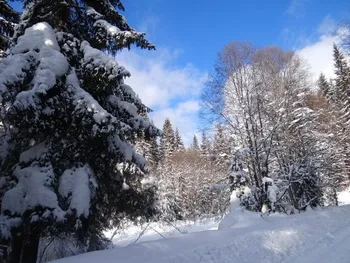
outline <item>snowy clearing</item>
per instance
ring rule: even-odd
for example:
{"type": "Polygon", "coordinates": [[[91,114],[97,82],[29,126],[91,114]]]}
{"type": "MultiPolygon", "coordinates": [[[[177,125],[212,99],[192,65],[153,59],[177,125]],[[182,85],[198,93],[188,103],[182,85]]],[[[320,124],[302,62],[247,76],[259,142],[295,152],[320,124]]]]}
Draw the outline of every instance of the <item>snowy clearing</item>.
{"type": "Polygon", "coordinates": [[[219,224],[221,220],[221,217],[217,217],[215,218],[205,219],[194,221],[180,221],[165,223],[154,222],[141,226],[131,225],[122,230],[118,230],[114,236],[114,230],[111,230],[105,233],[105,236],[110,239],[112,238],[112,242],[115,247],[124,247],[129,245],[158,240],[166,238],[172,238],[180,236],[191,233],[213,230],[217,230],[219,224]]]}
{"type": "Polygon", "coordinates": [[[350,240],[350,205],[346,206],[322,209],[291,216],[275,215],[264,217],[254,213],[244,212],[240,219],[231,228],[214,231],[207,231],[189,234],[178,237],[135,244],[120,248],[89,253],[77,256],[54,261],[56,263],[71,263],[79,262],[90,263],[101,262],[105,263],[126,262],[130,263],[145,262],[159,263],[168,262],[221,262],[306,262],[348,262],[350,258],[350,251],[348,247],[350,240]]]}

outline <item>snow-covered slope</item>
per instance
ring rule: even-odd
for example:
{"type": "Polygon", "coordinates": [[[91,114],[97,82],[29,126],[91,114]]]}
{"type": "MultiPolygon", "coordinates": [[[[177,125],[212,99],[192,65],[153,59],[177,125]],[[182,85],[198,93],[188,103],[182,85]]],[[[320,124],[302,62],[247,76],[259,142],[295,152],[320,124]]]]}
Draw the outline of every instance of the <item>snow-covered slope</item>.
{"type": "Polygon", "coordinates": [[[298,262],[315,262],[319,263],[342,262],[350,262],[350,205],[344,206],[311,211],[297,215],[289,216],[275,215],[267,217],[261,217],[260,215],[247,212],[240,216],[240,220],[230,228],[214,231],[207,231],[185,235],[178,237],[143,243],[109,250],[90,253],[54,261],[56,263],[93,263],[97,262],[106,263],[126,262],[130,263],[143,262],[161,263],[170,262],[209,262],[213,263],[236,262],[283,262],[287,263],[298,262]]]}

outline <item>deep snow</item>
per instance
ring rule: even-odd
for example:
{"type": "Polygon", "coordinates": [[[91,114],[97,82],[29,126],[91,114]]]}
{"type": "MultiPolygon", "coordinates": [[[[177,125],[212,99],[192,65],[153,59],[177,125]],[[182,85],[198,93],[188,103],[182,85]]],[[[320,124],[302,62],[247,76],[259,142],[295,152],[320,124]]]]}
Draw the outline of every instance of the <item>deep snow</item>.
{"type": "Polygon", "coordinates": [[[283,262],[287,263],[298,262],[315,262],[319,263],[344,262],[350,262],[350,205],[345,206],[315,210],[291,216],[278,215],[264,216],[248,212],[242,212],[238,220],[230,228],[213,231],[207,231],[189,234],[178,237],[136,244],[104,251],[94,252],[54,261],[56,263],[90,263],[101,262],[105,263],[126,262],[130,263],[143,262],[161,263],[170,262],[209,262],[213,263],[236,262],[283,262]]]}

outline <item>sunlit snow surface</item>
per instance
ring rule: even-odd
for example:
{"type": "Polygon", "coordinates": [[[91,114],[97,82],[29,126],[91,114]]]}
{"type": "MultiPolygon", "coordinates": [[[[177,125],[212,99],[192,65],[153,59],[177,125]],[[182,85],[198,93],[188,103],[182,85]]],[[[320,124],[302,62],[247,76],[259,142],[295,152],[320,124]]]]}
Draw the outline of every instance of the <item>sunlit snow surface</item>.
{"type": "Polygon", "coordinates": [[[156,263],[175,262],[194,263],[199,262],[222,263],[227,262],[248,263],[264,262],[307,263],[311,262],[324,263],[332,263],[350,262],[350,205],[345,205],[340,207],[335,207],[310,211],[300,214],[290,216],[276,215],[262,217],[258,214],[241,211],[232,226],[215,231],[206,231],[187,234],[175,237],[129,245],[125,247],[120,247],[104,251],[94,252],[55,261],[55,263],[90,263],[101,262],[105,263],[126,262],[130,263],[143,262],[156,263]]]}
{"type": "Polygon", "coordinates": [[[345,205],[350,204],[350,187],[338,193],[338,199],[339,205],[345,205]]]}

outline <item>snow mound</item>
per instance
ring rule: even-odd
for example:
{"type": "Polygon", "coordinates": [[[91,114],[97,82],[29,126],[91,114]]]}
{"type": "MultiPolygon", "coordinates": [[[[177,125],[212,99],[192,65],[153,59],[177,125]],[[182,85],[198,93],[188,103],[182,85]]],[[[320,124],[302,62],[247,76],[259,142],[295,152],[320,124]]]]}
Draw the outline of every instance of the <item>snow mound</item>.
{"type": "MultiPolygon", "coordinates": [[[[248,225],[253,225],[254,223],[258,223],[261,219],[260,215],[258,213],[254,213],[246,210],[243,206],[240,205],[240,200],[237,196],[237,191],[233,191],[230,198],[230,211],[223,219],[220,223],[218,227],[218,229],[222,230],[223,229],[227,229],[233,227],[244,227],[248,225]]],[[[248,186],[245,190],[246,192],[250,190],[249,189],[248,186]]]]}

